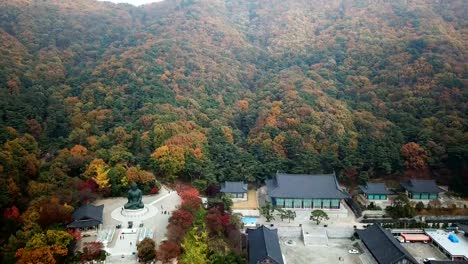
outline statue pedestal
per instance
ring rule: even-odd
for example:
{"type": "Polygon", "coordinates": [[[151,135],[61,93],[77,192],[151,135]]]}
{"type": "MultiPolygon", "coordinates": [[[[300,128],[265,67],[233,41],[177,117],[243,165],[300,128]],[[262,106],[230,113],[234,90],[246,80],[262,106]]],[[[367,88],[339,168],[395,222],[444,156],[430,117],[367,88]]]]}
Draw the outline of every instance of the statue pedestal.
{"type": "Polygon", "coordinates": [[[114,209],[111,213],[111,217],[116,220],[120,222],[121,224],[125,226],[126,225],[128,221],[133,221],[135,225],[144,221],[151,218],[155,217],[159,212],[158,207],[157,209],[154,205],[148,204],[144,204],[144,208],[132,210],[133,209],[125,209],[121,206],[114,209]]]}
{"type": "Polygon", "coordinates": [[[143,216],[149,212],[149,208],[145,205],[145,207],[140,209],[125,209],[121,211],[121,215],[127,217],[131,218],[135,217],[139,217],[143,216]]]}

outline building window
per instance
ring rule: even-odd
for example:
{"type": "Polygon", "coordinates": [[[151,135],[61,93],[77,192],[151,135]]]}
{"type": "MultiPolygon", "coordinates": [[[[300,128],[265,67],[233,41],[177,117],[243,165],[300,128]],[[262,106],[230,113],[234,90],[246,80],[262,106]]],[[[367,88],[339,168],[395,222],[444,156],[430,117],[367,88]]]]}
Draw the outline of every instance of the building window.
{"type": "Polygon", "coordinates": [[[386,200],[387,199],[387,195],[382,195],[380,196],[381,200],[386,200]]]}
{"type": "Polygon", "coordinates": [[[294,199],[294,208],[302,208],[302,199],[294,199]]]}
{"type": "Polygon", "coordinates": [[[419,193],[413,193],[412,195],[412,199],[421,199],[421,194],[419,193]]]}
{"type": "Polygon", "coordinates": [[[293,208],[293,199],[285,199],[285,208],[293,208]]]}
{"type": "Polygon", "coordinates": [[[369,200],[374,200],[375,199],[373,194],[369,194],[368,197],[369,200]]]}
{"type": "Polygon", "coordinates": [[[284,208],[284,199],[280,198],[276,198],[276,205],[282,208],[284,208]]]}
{"type": "Polygon", "coordinates": [[[313,202],[313,207],[316,208],[322,208],[322,203],[321,199],[314,199],[313,202]]]}
{"type": "Polygon", "coordinates": [[[428,193],[425,193],[421,194],[421,199],[427,199],[425,200],[429,199],[429,194],[428,193]]]}
{"type": "Polygon", "coordinates": [[[332,202],[328,199],[323,199],[322,202],[322,208],[330,208],[330,202],[332,202]]]}
{"type": "Polygon", "coordinates": [[[312,200],[310,199],[305,199],[304,198],[303,203],[304,208],[311,208],[312,206],[312,200]]]}
{"type": "Polygon", "coordinates": [[[333,199],[331,202],[331,208],[337,209],[340,208],[340,200],[338,199],[333,199]]]}
{"type": "Polygon", "coordinates": [[[429,199],[437,199],[437,194],[430,194],[429,197],[429,199]]]}

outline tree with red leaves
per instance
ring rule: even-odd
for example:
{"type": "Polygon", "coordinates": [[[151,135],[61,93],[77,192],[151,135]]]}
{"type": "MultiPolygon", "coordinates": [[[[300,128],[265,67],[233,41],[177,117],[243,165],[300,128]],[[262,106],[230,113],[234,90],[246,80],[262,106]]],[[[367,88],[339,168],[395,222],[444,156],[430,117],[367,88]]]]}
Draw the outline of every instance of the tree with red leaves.
{"type": "Polygon", "coordinates": [[[230,225],[231,225],[230,219],[231,221],[231,216],[229,214],[225,214],[221,216],[221,222],[224,228],[225,228],[230,225]]]}
{"type": "Polygon", "coordinates": [[[188,211],[181,209],[180,209],[173,212],[171,217],[169,219],[169,223],[180,226],[182,229],[187,230],[190,228],[193,222],[193,216],[188,211]]]}
{"type": "Polygon", "coordinates": [[[168,239],[177,243],[181,243],[184,237],[186,232],[183,228],[178,225],[174,224],[170,224],[167,226],[167,230],[166,235],[168,239]]]}
{"type": "Polygon", "coordinates": [[[99,186],[98,185],[94,180],[90,178],[85,181],[81,182],[78,188],[80,189],[78,190],[83,190],[87,189],[93,192],[96,192],[99,186]]]}
{"type": "Polygon", "coordinates": [[[71,235],[72,235],[75,240],[79,240],[83,237],[82,236],[81,232],[75,229],[68,229],[67,232],[71,235]]]}
{"type": "Polygon", "coordinates": [[[94,260],[99,259],[102,257],[103,253],[103,244],[100,242],[87,242],[86,244],[85,242],[83,249],[83,253],[81,256],[81,261],[90,261],[94,260]]]}
{"type": "Polygon", "coordinates": [[[196,214],[195,213],[201,206],[201,198],[200,198],[197,196],[189,196],[187,195],[182,198],[182,202],[180,208],[188,211],[192,214],[196,214]]]}
{"type": "Polygon", "coordinates": [[[201,199],[199,196],[199,192],[197,189],[187,185],[183,184],[176,185],[176,189],[178,193],[182,200],[181,208],[188,211],[193,215],[195,214],[196,210],[198,210],[201,206],[201,199]]]}
{"type": "Polygon", "coordinates": [[[222,217],[220,213],[216,208],[211,208],[213,209],[210,209],[205,219],[205,222],[207,227],[211,234],[216,236],[221,234],[224,230],[221,218],[222,217]]]}
{"type": "Polygon", "coordinates": [[[181,249],[179,245],[171,241],[167,241],[162,243],[159,247],[157,251],[157,259],[165,263],[174,258],[178,257],[181,253],[181,249]]]}
{"type": "Polygon", "coordinates": [[[158,194],[159,193],[159,189],[157,187],[153,187],[150,191],[150,194],[158,194]]]}
{"type": "Polygon", "coordinates": [[[6,208],[4,211],[4,217],[11,220],[18,220],[19,216],[20,218],[20,213],[17,207],[15,206],[10,207],[12,208],[6,208]]]}
{"type": "Polygon", "coordinates": [[[49,200],[44,200],[40,205],[38,209],[39,213],[39,219],[36,221],[43,227],[47,227],[53,224],[58,223],[66,223],[71,221],[71,216],[73,212],[73,207],[66,205],[62,205],[57,198],[52,198],[49,200]]]}
{"type": "Polygon", "coordinates": [[[190,186],[185,185],[181,185],[181,187],[177,188],[177,191],[180,197],[184,200],[189,197],[199,197],[199,192],[197,189],[190,186]]]}

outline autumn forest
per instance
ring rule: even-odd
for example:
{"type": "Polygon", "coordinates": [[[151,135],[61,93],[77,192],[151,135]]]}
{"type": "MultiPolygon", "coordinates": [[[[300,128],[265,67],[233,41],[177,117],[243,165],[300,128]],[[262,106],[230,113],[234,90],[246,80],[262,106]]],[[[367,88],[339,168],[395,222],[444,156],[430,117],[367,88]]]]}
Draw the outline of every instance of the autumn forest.
{"type": "Polygon", "coordinates": [[[138,183],[146,195],[157,190],[154,179],[163,182],[189,182],[199,189],[228,180],[240,180],[259,185],[278,171],[293,173],[334,173],[345,186],[353,186],[373,179],[394,180],[413,178],[433,178],[460,194],[468,195],[468,139],[467,38],[466,0],[288,0],[257,1],[247,0],[183,0],[165,1],[140,7],[89,0],[2,0],[0,6],[0,210],[3,215],[0,235],[2,263],[12,263],[21,253],[16,251],[39,242],[30,239],[40,233],[45,240],[72,239],[48,228],[66,223],[75,207],[100,197],[122,196],[128,189],[129,181],[138,183]]]}

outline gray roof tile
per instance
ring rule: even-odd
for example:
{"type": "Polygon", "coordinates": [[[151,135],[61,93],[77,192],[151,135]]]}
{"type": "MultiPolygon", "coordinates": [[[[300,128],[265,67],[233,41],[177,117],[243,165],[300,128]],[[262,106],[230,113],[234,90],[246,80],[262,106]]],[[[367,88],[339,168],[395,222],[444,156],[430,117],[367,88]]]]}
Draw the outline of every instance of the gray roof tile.
{"type": "Polygon", "coordinates": [[[220,192],[227,193],[246,193],[248,189],[247,186],[247,184],[245,184],[242,182],[231,182],[227,181],[223,184],[222,184],[220,192]]]}
{"type": "Polygon", "coordinates": [[[102,218],[104,205],[96,206],[88,204],[80,207],[73,213],[72,217],[74,221],[67,226],[70,227],[75,228],[82,227],[88,227],[95,226],[102,223],[102,218]]]}
{"type": "Polygon", "coordinates": [[[312,199],[317,198],[340,199],[350,198],[348,194],[339,189],[335,174],[314,175],[296,174],[291,174],[277,173],[273,179],[266,181],[269,197],[294,198],[305,198],[312,199]]]}
{"type": "Polygon", "coordinates": [[[269,259],[274,262],[271,264],[284,264],[277,234],[277,230],[272,230],[264,226],[262,226],[256,229],[247,229],[248,238],[249,258],[249,264],[256,264],[265,259],[269,259]]]}
{"type": "Polygon", "coordinates": [[[363,193],[370,194],[392,194],[392,192],[387,189],[385,184],[383,183],[367,183],[367,185],[360,185],[359,187],[363,193]]]}
{"type": "Polygon", "coordinates": [[[363,230],[357,230],[358,235],[362,241],[372,254],[379,264],[392,264],[397,262],[403,259],[407,259],[411,263],[417,264],[418,263],[400,244],[392,235],[391,233],[384,229],[378,224],[375,224],[363,230]]]}
{"type": "Polygon", "coordinates": [[[401,186],[410,192],[423,193],[439,193],[443,191],[443,190],[438,187],[435,181],[436,180],[426,180],[412,179],[406,182],[402,183],[401,182],[401,186]]]}

